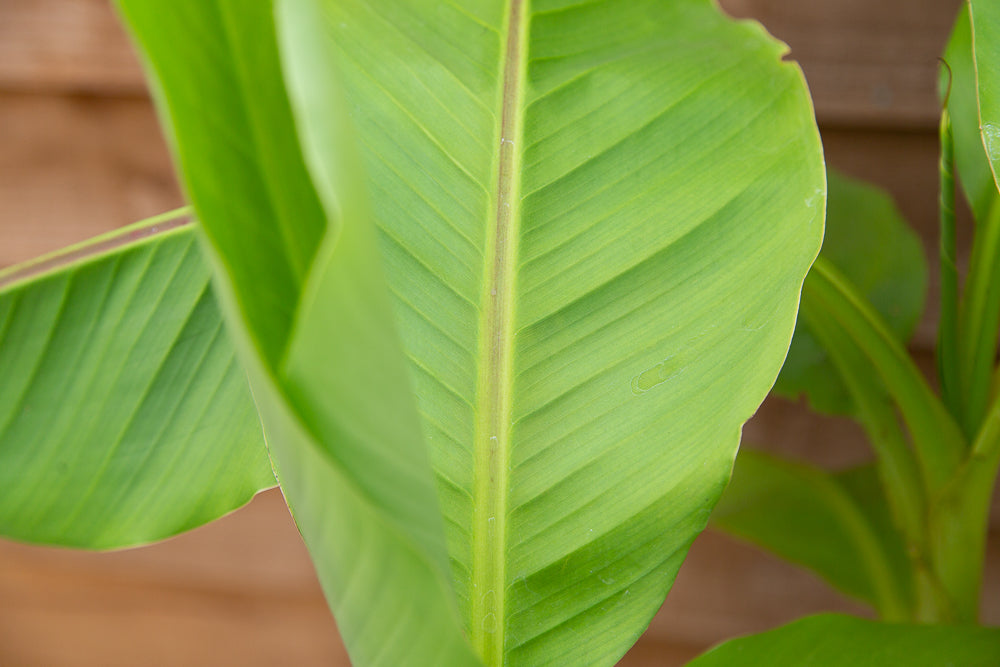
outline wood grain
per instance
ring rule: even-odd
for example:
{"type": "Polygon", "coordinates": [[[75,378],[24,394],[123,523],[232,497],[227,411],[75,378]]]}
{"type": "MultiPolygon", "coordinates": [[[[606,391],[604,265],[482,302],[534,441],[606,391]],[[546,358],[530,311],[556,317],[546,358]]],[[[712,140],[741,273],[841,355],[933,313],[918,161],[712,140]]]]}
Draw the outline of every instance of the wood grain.
{"type": "Polygon", "coordinates": [[[151,106],[147,100],[75,96],[44,96],[0,92],[0,217],[0,267],[26,260],[136,220],[179,207],[183,202],[151,106]]]}
{"type": "Polygon", "coordinates": [[[111,8],[109,0],[3,0],[0,4],[0,90],[47,93],[86,93],[108,95],[146,97],[146,90],[141,70],[131,46],[111,8]]]}
{"type": "MultiPolygon", "coordinates": [[[[820,122],[842,126],[909,127],[934,128],[939,110],[935,95],[937,57],[942,52],[953,17],[962,0],[837,0],[818,3],[799,0],[721,0],[720,5],[734,16],[760,20],[773,34],[790,45],[792,58],[800,62],[812,89],[820,122]]],[[[145,88],[140,70],[107,0],[4,0],[0,5],[0,89],[56,93],[73,92],[143,96],[145,88]]]]}
{"type": "Polygon", "coordinates": [[[801,64],[812,92],[820,122],[829,126],[892,128],[935,128],[940,111],[936,95],[937,59],[945,46],[953,20],[963,0],[827,0],[823,2],[804,2],[800,0],[721,0],[720,4],[734,16],[757,19],[774,35],[791,46],[790,57],[801,64]]]}
{"type": "Polygon", "coordinates": [[[122,665],[348,665],[347,659],[304,548],[277,490],[263,493],[247,507],[215,523],[152,547],[102,554],[34,547],[0,541],[0,665],[122,665]]]}

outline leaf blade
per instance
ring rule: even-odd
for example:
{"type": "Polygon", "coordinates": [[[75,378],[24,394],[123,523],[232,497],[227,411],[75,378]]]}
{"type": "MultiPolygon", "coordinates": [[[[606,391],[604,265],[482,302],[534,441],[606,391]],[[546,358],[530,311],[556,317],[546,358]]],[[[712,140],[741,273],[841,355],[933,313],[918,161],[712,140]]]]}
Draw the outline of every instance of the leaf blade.
{"type": "MultiPolygon", "coordinates": [[[[360,664],[474,664],[478,662],[461,633],[445,571],[443,533],[419,428],[408,428],[407,413],[416,419],[407,383],[396,371],[402,353],[384,311],[384,281],[374,247],[366,239],[370,222],[363,210],[346,205],[353,197],[350,171],[312,176],[306,167],[279,57],[273,3],[205,2],[174,12],[174,5],[123,0],[120,4],[157,74],[161,107],[169,121],[190,197],[203,222],[223,306],[262,414],[276,471],[291,509],[317,567],[317,573],[352,658],[360,664]],[[301,363],[300,346],[313,351],[312,364],[301,363]],[[186,38],[194,25],[205,40],[186,38]],[[396,428],[383,411],[400,420],[396,428]]],[[[289,25],[302,17],[291,10],[309,5],[283,3],[289,25]]],[[[334,134],[335,143],[352,139],[334,134]]]]}
{"type": "Polygon", "coordinates": [[[836,614],[825,614],[802,619],[777,629],[724,643],[688,664],[692,667],[711,667],[717,665],[783,664],[792,667],[817,667],[849,664],[861,667],[894,664],[907,664],[916,667],[937,667],[948,664],[960,664],[972,667],[986,667],[1000,661],[1000,633],[997,629],[967,626],[941,626],[888,624],[836,614]]]}
{"type": "MultiPolygon", "coordinates": [[[[767,196],[785,197],[803,235],[822,210],[824,176],[806,156],[813,150],[797,72],[789,67],[766,86],[776,101],[728,127],[699,84],[718,91],[730,83],[738,104],[754,105],[751,84],[734,83],[733,61],[764,78],[781,48],[763,38],[759,27],[725,24],[707,3],[641,3],[620,14],[604,2],[568,7],[552,2],[530,4],[524,89],[520,232],[507,240],[517,246],[514,294],[508,531],[506,655],[510,664],[567,660],[611,661],[620,655],[659,605],[672,573],[719,491],[738,438],[738,412],[750,415],[754,382],[747,384],[743,406],[719,408],[732,418],[719,435],[700,434],[720,447],[704,454],[709,474],[688,470],[660,483],[660,489],[675,489],[674,503],[645,480],[622,495],[620,515],[598,516],[596,510],[611,481],[598,476],[599,457],[616,476],[639,478],[639,453],[613,460],[614,425],[622,429],[622,452],[666,426],[652,418],[665,400],[659,371],[667,351],[697,337],[696,324],[664,341],[655,337],[686,277],[707,283],[708,269],[664,272],[665,265],[719,239],[719,258],[748,238],[722,231],[732,212],[718,210],[724,202],[752,217],[767,196]],[[753,143],[770,146],[765,110],[789,121],[789,158],[801,166],[797,188],[779,194],[767,177],[755,182],[738,169],[742,147],[769,167],[780,161],[756,156],[753,143]],[[704,174],[709,151],[722,148],[724,171],[711,181],[730,188],[706,205],[670,186],[683,172],[704,174]],[[641,583],[630,587],[626,575],[597,577],[587,571],[629,544],[636,561],[618,566],[641,583]],[[678,529],[660,541],[624,536],[627,515],[641,534],[651,535],[656,515],[678,529]],[[700,128],[706,141],[683,143],[676,127],[700,128]],[[634,336],[646,343],[624,346],[618,359],[606,352],[609,340],[632,341],[634,336]],[[698,229],[694,221],[715,215],[716,229],[698,229]],[[673,150],[678,156],[673,170],[664,163],[673,150]],[[675,72],[691,72],[671,81],[665,63],[675,72]],[[616,638],[627,618],[631,633],[616,638]],[[606,427],[592,419],[607,411],[606,427]],[[635,293],[627,282],[650,287],[635,293]],[[752,42],[745,54],[732,46],[752,42]],[[566,583],[581,581],[577,595],[566,583]],[[669,24],[686,20],[687,31],[669,24]]],[[[503,130],[505,49],[510,30],[503,3],[469,3],[434,13],[418,2],[353,3],[326,3],[327,19],[362,141],[394,297],[447,516],[463,517],[447,528],[466,625],[473,633],[485,619],[476,612],[475,531],[488,535],[492,514],[475,507],[484,474],[471,475],[491,433],[477,425],[476,403],[484,393],[482,353],[492,341],[483,319],[488,314],[499,165],[510,137],[503,130]]],[[[745,373],[760,380],[779,353],[761,340],[787,324],[783,305],[775,321],[756,322],[749,308],[722,323],[761,345],[760,365],[745,373]]],[[[739,302],[735,281],[722,280],[729,302],[739,302]]],[[[797,289],[789,283],[775,290],[785,304],[797,289]]],[[[798,256],[804,268],[814,247],[798,256]]]]}
{"type": "Polygon", "coordinates": [[[954,129],[956,139],[955,152],[961,178],[972,184],[966,190],[973,205],[977,226],[959,322],[959,345],[958,374],[961,384],[964,413],[963,426],[970,439],[986,415],[1000,323],[1000,293],[995,287],[1000,256],[1000,210],[997,206],[996,153],[1000,121],[1000,102],[995,87],[1000,73],[993,58],[996,53],[1000,15],[987,3],[971,2],[961,10],[946,53],[949,61],[954,60],[957,93],[949,108],[955,107],[954,129]]]}
{"type": "Polygon", "coordinates": [[[960,9],[947,46],[943,55],[948,68],[942,68],[940,91],[950,90],[947,107],[952,119],[955,143],[955,159],[960,183],[973,212],[976,221],[985,221],[997,196],[997,189],[980,129],[980,118],[976,68],[973,52],[971,23],[967,2],[960,9]]]}
{"type": "Polygon", "coordinates": [[[782,460],[744,447],[738,455],[733,477],[711,517],[713,526],[737,537],[748,540],[786,559],[813,570],[837,589],[870,604],[884,616],[906,618],[913,596],[909,565],[902,545],[895,540],[889,513],[873,470],[868,468],[841,474],[832,474],[811,466],[782,460]]]}
{"type": "MultiPolygon", "coordinates": [[[[490,621],[477,599],[505,595],[503,619],[494,619],[504,663],[613,662],[624,652],[659,606],[691,541],[702,527],[731,467],[741,424],[755,410],[773,380],[790,338],[801,279],[819,247],[826,187],[817,132],[800,71],[779,61],[785,48],[766,37],[758,25],[730,22],[704,0],[673,3],[610,4],[525,3],[527,32],[523,103],[516,105],[524,138],[503,134],[504,46],[511,29],[505,2],[434,5],[418,1],[314,3],[326,17],[301,28],[328,30],[333,59],[361,138],[386,272],[434,469],[463,629],[471,635],[490,621]],[[509,238],[516,279],[496,296],[512,298],[513,311],[503,316],[512,369],[497,376],[512,385],[509,411],[481,399],[490,335],[490,274],[504,142],[524,143],[516,203],[521,227],[509,238]],[[500,501],[507,527],[502,556],[502,585],[477,590],[472,532],[489,536],[489,519],[476,497],[498,489],[483,479],[490,434],[478,420],[511,425],[508,501],[500,501]],[[689,380],[668,385],[674,364],[687,369],[689,380]],[[609,95],[603,87],[617,81],[619,94],[609,95]]],[[[298,410],[305,400],[290,394],[283,368],[274,373],[281,405],[298,410]]],[[[297,327],[286,324],[272,346],[295,357],[297,327]]],[[[294,466],[306,479],[303,455],[286,454],[294,466]]],[[[316,186],[325,178],[322,167],[307,164],[316,186]]],[[[312,430],[319,418],[299,412],[296,417],[312,430]]],[[[290,289],[302,317],[310,305],[290,289]]],[[[333,233],[328,222],[318,255],[333,233]]]]}
{"type": "Polygon", "coordinates": [[[0,395],[0,534],[19,540],[94,549],[120,548],[160,540],[206,523],[248,502],[254,494],[274,484],[255,410],[209,286],[209,273],[184,212],[140,223],[6,273],[8,280],[0,289],[0,374],[5,378],[0,395]]]}

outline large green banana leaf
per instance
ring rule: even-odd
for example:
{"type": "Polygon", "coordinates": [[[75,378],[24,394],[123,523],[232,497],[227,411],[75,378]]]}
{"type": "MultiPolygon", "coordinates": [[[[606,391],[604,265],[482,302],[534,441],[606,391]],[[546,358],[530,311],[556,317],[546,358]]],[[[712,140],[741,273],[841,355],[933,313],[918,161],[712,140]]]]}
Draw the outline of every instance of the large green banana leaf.
{"type": "MultiPolygon", "coordinates": [[[[927,282],[926,261],[919,238],[906,222],[888,194],[875,186],[847,177],[830,168],[828,172],[828,202],[825,234],[821,255],[841,270],[871,303],[900,341],[906,342],[913,333],[923,309],[927,282]]],[[[848,390],[826,352],[807,322],[800,318],[785,362],[774,388],[775,393],[792,398],[805,394],[814,410],[833,414],[856,414],[857,410],[848,390]]]]}
{"type": "Polygon", "coordinates": [[[805,618],[771,631],[728,641],[689,663],[687,667],[757,667],[763,665],[781,665],[785,667],[884,667],[891,665],[905,665],[909,667],[993,667],[1000,663],[1000,629],[969,626],[937,626],[882,623],[838,614],[827,614],[805,618]]]}
{"type": "Polygon", "coordinates": [[[183,213],[144,222],[27,265],[0,272],[0,535],[26,541],[87,548],[116,548],[158,540],[206,523],[247,502],[257,491],[275,484],[243,370],[236,359],[209,283],[210,275],[190,225],[176,226],[189,218],[183,213]]]}
{"type": "Polygon", "coordinates": [[[268,4],[220,0],[192,3],[119,0],[149,62],[186,186],[203,226],[238,349],[249,371],[283,489],[309,548],[353,659],[359,664],[612,664],[634,642],[660,604],[728,477],[742,424],[757,408],[777,374],[791,336],[801,281],[821,242],[826,184],[818,136],[801,74],[757,25],[729,21],[707,0],[563,3],[279,0],[277,30],[268,4]],[[379,250],[370,241],[362,188],[370,192],[379,250]],[[363,170],[352,162],[354,126],[363,170]]]}

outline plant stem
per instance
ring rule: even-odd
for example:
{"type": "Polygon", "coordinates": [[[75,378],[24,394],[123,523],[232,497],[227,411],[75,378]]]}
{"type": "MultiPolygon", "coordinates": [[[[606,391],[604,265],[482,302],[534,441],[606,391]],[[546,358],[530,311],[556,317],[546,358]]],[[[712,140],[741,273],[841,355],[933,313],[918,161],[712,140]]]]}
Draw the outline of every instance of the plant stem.
{"type": "Polygon", "coordinates": [[[806,292],[803,297],[800,313],[823,346],[848,389],[857,408],[859,418],[877,458],[878,474],[888,502],[894,523],[899,530],[910,554],[924,551],[926,535],[925,521],[926,511],[926,500],[921,482],[919,467],[908,445],[892,403],[877,377],[870,372],[870,364],[838,322],[817,303],[810,293],[806,292]]]}
{"type": "Polygon", "coordinates": [[[940,229],[939,252],[941,292],[940,301],[940,313],[937,342],[937,368],[944,403],[957,422],[963,423],[961,386],[959,378],[958,349],[958,283],[956,263],[954,158],[953,136],[949,113],[946,107],[942,112],[939,131],[941,149],[939,166],[940,188],[939,198],[940,206],[940,229]]]}
{"type": "Polygon", "coordinates": [[[985,556],[985,547],[992,493],[1000,463],[1000,398],[994,398],[974,441],[971,453],[957,474],[932,505],[930,518],[931,544],[934,567],[955,606],[955,622],[972,623],[977,622],[985,556]]]}
{"type": "Polygon", "coordinates": [[[970,264],[961,313],[959,375],[963,392],[964,430],[971,437],[982,423],[987,413],[991,392],[991,377],[1000,329],[1000,198],[996,199],[986,219],[979,222],[975,233],[970,264]]]}
{"type": "Polygon", "coordinates": [[[882,319],[838,270],[821,256],[816,261],[805,282],[804,291],[838,321],[881,378],[886,390],[896,403],[909,430],[925,487],[931,497],[939,493],[960,467],[967,454],[966,441],[959,426],[932,390],[904,348],[891,333],[882,319]]]}

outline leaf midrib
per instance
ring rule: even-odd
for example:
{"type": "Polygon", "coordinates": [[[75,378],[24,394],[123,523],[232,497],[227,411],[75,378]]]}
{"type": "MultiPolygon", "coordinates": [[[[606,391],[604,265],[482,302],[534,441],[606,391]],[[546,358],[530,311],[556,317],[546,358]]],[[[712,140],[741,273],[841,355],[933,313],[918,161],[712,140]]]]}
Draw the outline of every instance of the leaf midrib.
{"type": "Polygon", "coordinates": [[[474,520],[472,531],[473,558],[470,633],[473,645],[486,665],[503,665],[504,647],[507,531],[506,520],[509,486],[510,430],[515,271],[518,248],[519,211],[523,102],[527,0],[510,0],[507,10],[503,56],[500,61],[503,71],[498,132],[496,188],[493,204],[493,229],[487,236],[481,312],[474,451],[474,520]]]}

